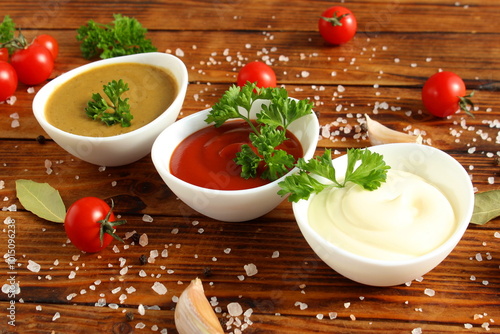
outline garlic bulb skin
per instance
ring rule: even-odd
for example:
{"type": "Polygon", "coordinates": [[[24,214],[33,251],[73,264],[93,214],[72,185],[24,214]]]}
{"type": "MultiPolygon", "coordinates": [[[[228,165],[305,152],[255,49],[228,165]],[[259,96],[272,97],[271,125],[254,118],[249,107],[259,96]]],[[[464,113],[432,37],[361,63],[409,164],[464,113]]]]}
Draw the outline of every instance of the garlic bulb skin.
{"type": "Polygon", "coordinates": [[[371,145],[378,145],[392,143],[413,143],[422,144],[423,138],[419,135],[417,136],[408,134],[391,129],[372,119],[367,115],[365,115],[366,119],[366,123],[368,135],[371,145]]]}
{"type": "Polygon", "coordinates": [[[221,325],[217,317],[205,295],[202,283],[200,279],[196,277],[182,293],[176,305],[174,316],[176,328],[179,334],[222,334],[224,333],[221,325]]]}

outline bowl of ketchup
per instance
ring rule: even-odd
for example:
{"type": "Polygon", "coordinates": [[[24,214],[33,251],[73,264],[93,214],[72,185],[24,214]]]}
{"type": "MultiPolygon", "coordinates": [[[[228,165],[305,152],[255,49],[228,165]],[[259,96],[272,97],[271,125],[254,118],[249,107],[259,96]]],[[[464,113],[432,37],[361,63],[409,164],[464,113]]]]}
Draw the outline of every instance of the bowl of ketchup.
{"type": "MultiPolygon", "coordinates": [[[[204,122],[211,109],[206,109],[180,119],[168,127],[158,136],[153,145],[151,156],[156,169],[166,184],[177,197],[194,210],[208,217],[222,221],[235,222],[252,220],[268,213],[281,203],[285,198],[278,195],[279,188],[278,183],[291,173],[296,172],[294,167],[287,174],[272,182],[259,177],[246,179],[240,176],[241,168],[233,160],[243,144],[248,144],[250,128],[247,122],[240,120],[229,121],[218,127],[204,122]]],[[[287,128],[287,139],[280,148],[291,154],[297,159],[301,157],[307,160],[313,157],[317,145],[319,130],[319,122],[314,112],[295,121],[287,128]]],[[[251,109],[251,118],[255,118],[260,109],[261,103],[251,109]]]]}

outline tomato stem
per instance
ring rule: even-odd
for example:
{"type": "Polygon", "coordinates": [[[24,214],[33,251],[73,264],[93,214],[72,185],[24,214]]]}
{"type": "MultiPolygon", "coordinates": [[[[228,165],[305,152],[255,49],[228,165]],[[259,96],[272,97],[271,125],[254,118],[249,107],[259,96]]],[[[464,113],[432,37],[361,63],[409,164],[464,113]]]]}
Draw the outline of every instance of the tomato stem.
{"type": "Polygon", "coordinates": [[[343,18],[351,14],[347,13],[337,16],[338,11],[335,11],[332,17],[325,17],[321,16],[322,19],[332,24],[332,26],[341,26],[343,25],[341,21],[343,18]]]}
{"type": "Polygon", "coordinates": [[[475,118],[474,114],[470,111],[474,108],[474,105],[470,98],[474,96],[474,92],[473,90],[470,94],[462,97],[460,96],[458,96],[459,100],[459,105],[460,109],[466,113],[468,115],[474,118],[475,118]],[[470,109],[469,107],[470,105],[470,109]]]}
{"type": "Polygon", "coordinates": [[[119,236],[115,234],[116,231],[114,227],[120,225],[126,224],[126,220],[123,220],[109,221],[112,211],[114,207],[114,202],[111,198],[111,207],[106,216],[104,219],[98,221],[97,223],[101,224],[100,233],[100,237],[101,247],[103,244],[105,232],[106,233],[110,235],[115,239],[123,243],[124,243],[123,239],[119,237],[119,236]]]}
{"type": "Polygon", "coordinates": [[[28,43],[27,40],[23,34],[22,35],[21,29],[19,29],[18,36],[13,38],[10,40],[2,44],[0,44],[0,48],[7,48],[9,52],[9,54],[12,54],[15,50],[24,49],[28,47],[28,43]]]}

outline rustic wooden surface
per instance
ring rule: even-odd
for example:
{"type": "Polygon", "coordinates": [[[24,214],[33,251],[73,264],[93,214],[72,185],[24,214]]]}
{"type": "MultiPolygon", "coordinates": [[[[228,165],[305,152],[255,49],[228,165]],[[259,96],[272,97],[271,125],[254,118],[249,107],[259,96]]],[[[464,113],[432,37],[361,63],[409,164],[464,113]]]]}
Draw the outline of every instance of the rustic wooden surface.
{"type": "MultiPolygon", "coordinates": [[[[208,298],[216,297],[222,312],[218,316],[224,322],[228,303],[235,302],[253,310],[246,333],[421,333],[500,333],[500,219],[483,226],[470,226],[459,245],[442,264],[413,284],[386,288],[363,286],[342,277],[320,261],[302,238],[287,201],[264,217],[245,223],[224,223],[203,217],[176,200],[155,171],[149,156],[129,166],[101,169],[71,156],[50,140],[40,145],[34,138],[45,134],[31,114],[33,96],[20,84],[15,105],[0,104],[0,197],[3,201],[1,217],[16,219],[16,279],[21,289],[14,299],[0,293],[0,333],[176,333],[173,318],[175,301],[190,280],[202,277],[208,298]],[[62,225],[46,222],[23,210],[15,194],[15,179],[47,182],[59,190],[67,206],[83,195],[115,199],[117,213],[129,221],[121,233],[136,231],[149,237],[148,246],[131,245],[130,240],[95,254],[82,254],[68,242],[62,225]],[[158,257],[155,262],[140,266],[139,256],[168,249],[168,257],[158,257]],[[259,273],[240,282],[239,275],[245,275],[244,264],[255,263],[259,273]],[[8,325],[8,305],[15,300],[15,327],[8,325]],[[162,282],[169,291],[161,296],[151,289],[155,282],[162,282]],[[39,273],[28,270],[29,260],[41,265],[39,273]],[[120,276],[121,260],[129,267],[127,273],[120,276]],[[47,174],[46,160],[52,162],[52,174],[47,174]],[[144,316],[138,313],[140,303],[147,307],[144,316]],[[12,127],[12,121],[18,116],[20,127],[12,127]],[[153,222],[144,222],[144,214],[153,217],[153,222]],[[101,298],[106,300],[104,307],[95,306],[101,298]],[[329,312],[337,312],[337,317],[330,320],[329,312]],[[127,311],[135,316],[127,321],[127,311]],[[430,297],[426,289],[436,292],[430,297]]],[[[374,0],[344,1],[358,18],[358,33],[352,41],[338,48],[325,45],[317,31],[317,16],[333,3],[329,1],[159,1],[3,0],[0,4],[0,15],[10,15],[29,38],[41,33],[53,34],[61,44],[53,77],[87,62],[80,53],[75,30],[90,19],[107,24],[115,13],[136,17],[149,31],[148,35],[159,50],[179,55],[189,68],[190,83],[181,117],[209,107],[234,82],[238,69],[249,60],[270,60],[280,81],[294,97],[314,100],[324,133],[318,148],[330,147],[343,154],[346,148],[369,146],[366,135],[356,135],[357,117],[365,113],[399,131],[421,131],[427,143],[451,153],[467,169],[478,192],[499,188],[500,98],[500,3],[490,0],[374,0]],[[440,69],[454,71],[464,78],[469,90],[475,90],[476,119],[460,113],[442,120],[426,114],[419,96],[424,80],[440,69]]],[[[8,236],[6,224],[0,234],[0,252],[7,253],[8,236]]],[[[4,289],[11,272],[3,260],[0,269],[4,289]]]]}

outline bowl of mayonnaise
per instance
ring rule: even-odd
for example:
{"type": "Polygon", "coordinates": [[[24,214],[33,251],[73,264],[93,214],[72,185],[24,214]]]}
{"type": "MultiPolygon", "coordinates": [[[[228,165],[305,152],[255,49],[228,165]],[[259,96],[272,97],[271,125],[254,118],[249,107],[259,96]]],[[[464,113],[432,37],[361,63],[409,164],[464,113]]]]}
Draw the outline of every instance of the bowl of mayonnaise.
{"type": "MultiPolygon", "coordinates": [[[[305,200],[301,200],[293,204],[294,215],[301,231],[310,246],[321,259],[339,274],[359,283],[375,286],[391,286],[403,284],[419,278],[437,266],[451,253],[462,237],[470,221],[474,204],[474,194],[471,179],[460,163],[448,154],[434,147],[410,143],[399,143],[375,146],[367,149],[382,155],[386,164],[390,166],[386,181],[376,190],[369,191],[356,184],[348,184],[343,188],[329,187],[305,200]]],[[[338,176],[344,174],[347,162],[346,155],[331,160],[338,176]]]]}

